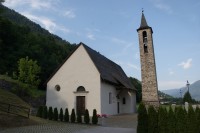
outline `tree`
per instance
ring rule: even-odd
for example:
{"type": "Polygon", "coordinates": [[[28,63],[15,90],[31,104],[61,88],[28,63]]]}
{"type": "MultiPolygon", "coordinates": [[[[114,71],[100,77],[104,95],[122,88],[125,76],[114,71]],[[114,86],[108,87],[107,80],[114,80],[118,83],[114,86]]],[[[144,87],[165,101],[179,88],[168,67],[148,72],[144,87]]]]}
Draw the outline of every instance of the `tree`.
{"type": "Polygon", "coordinates": [[[149,106],[148,111],[148,133],[158,133],[158,116],[157,112],[153,106],[149,106]]]}
{"type": "Polygon", "coordinates": [[[82,116],[80,111],[78,111],[77,114],[77,121],[78,123],[82,123],[82,116]]]}
{"type": "Polygon", "coordinates": [[[186,126],[187,128],[186,123],[187,125],[186,119],[186,115],[187,115],[185,110],[180,106],[181,107],[176,108],[176,114],[175,112],[176,117],[175,115],[176,119],[176,131],[175,129],[176,133],[186,133],[186,126]]]}
{"type": "Polygon", "coordinates": [[[69,115],[68,108],[66,108],[65,111],[64,120],[65,122],[69,122],[69,115]]]}
{"type": "Polygon", "coordinates": [[[49,107],[48,117],[50,121],[51,120],[53,119],[53,111],[52,107],[49,107]]]}
{"type": "Polygon", "coordinates": [[[40,106],[38,110],[36,115],[37,117],[41,117],[42,119],[43,110],[43,106],[40,106]]]}
{"type": "Polygon", "coordinates": [[[76,118],[75,111],[76,110],[72,109],[71,116],[70,115],[71,123],[75,123],[76,118]]]}
{"type": "Polygon", "coordinates": [[[28,56],[25,58],[21,58],[18,62],[18,70],[19,74],[18,76],[18,80],[24,83],[26,83],[34,86],[38,86],[40,82],[39,76],[38,76],[41,70],[40,66],[37,65],[37,61],[33,61],[33,60],[28,58],[28,56]]]}
{"type": "Polygon", "coordinates": [[[89,113],[88,109],[85,110],[84,118],[84,122],[87,124],[89,124],[90,120],[89,113]]]}
{"type": "Polygon", "coordinates": [[[138,79],[131,77],[129,77],[129,79],[135,88],[137,89],[136,98],[137,103],[140,103],[142,99],[142,87],[141,83],[138,79]]]}
{"type": "Polygon", "coordinates": [[[97,112],[95,108],[93,111],[92,122],[92,124],[97,124],[98,122],[97,112]]]}
{"type": "Polygon", "coordinates": [[[184,95],[183,100],[184,104],[185,102],[192,103],[192,101],[193,101],[191,96],[188,90],[184,95]]]}
{"type": "MultiPolygon", "coordinates": [[[[197,120],[197,125],[199,125],[200,125],[200,108],[198,106],[195,111],[197,120]]],[[[197,131],[196,129],[197,133],[200,133],[200,126],[198,126],[197,131]]]]}
{"type": "Polygon", "coordinates": [[[190,133],[196,133],[198,130],[198,126],[200,126],[200,125],[197,125],[197,118],[194,110],[192,106],[190,105],[188,109],[187,122],[187,129],[189,132],[190,133]]]}
{"type": "Polygon", "coordinates": [[[48,113],[47,106],[44,106],[43,109],[42,118],[47,119],[48,117],[48,113]]]}
{"type": "Polygon", "coordinates": [[[144,104],[142,103],[140,103],[138,110],[138,122],[137,129],[137,133],[148,133],[148,117],[146,108],[144,104]]]}
{"type": "Polygon", "coordinates": [[[54,117],[53,118],[56,122],[58,119],[58,112],[57,108],[54,108],[54,114],[53,112],[54,116],[53,114],[54,117]]]}
{"type": "Polygon", "coordinates": [[[60,110],[59,117],[60,121],[63,121],[63,109],[61,107],[60,110]]]}
{"type": "Polygon", "coordinates": [[[168,129],[168,133],[177,133],[175,131],[176,123],[175,114],[171,106],[169,107],[168,116],[168,120],[167,125],[168,129]]]}

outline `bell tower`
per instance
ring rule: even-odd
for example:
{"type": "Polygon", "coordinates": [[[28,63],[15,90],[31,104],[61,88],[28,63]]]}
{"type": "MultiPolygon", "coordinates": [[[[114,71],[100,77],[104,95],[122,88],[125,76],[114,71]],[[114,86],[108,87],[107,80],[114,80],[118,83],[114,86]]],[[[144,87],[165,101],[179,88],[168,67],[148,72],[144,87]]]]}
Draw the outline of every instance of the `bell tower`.
{"type": "Polygon", "coordinates": [[[153,41],[153,36],[152,38],[153,31],[151,27],[147,24],[143,11],[142,12],[141,23],[139,28],[137,30],[139,38],[140,57],[141,67],[142,85],[142,100],[146,105],[150,105],[159,106],[158,88],[157,81],[156,68],[154,52],[153,41]]]}

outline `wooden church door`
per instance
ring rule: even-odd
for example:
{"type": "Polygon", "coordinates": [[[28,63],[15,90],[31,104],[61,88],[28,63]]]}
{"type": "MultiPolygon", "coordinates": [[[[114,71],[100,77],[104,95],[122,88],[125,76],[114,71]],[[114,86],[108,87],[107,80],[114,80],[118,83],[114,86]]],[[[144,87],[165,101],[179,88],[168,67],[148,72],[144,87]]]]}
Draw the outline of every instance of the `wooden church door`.
{"type": "Polygon", "coordinates": [[[76,100],[77,114],[79,111],[83,116],[85,112],[85,96],[78,96],[77,95],[76,100]]]}

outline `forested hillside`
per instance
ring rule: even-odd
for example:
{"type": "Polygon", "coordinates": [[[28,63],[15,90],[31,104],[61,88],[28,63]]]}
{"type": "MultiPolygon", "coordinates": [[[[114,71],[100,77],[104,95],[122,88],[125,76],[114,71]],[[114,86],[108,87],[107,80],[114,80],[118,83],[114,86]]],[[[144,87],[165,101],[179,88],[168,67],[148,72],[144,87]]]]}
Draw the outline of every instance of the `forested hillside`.
{"type": "Polygon", "coordinates": [[[57,36],[50,33],[46,30],[42,28],[37,24],[31,21],[25,17],[6,7],[0,4],[0,10],[4,10],[0,14],[0,74],[6,74],[12,76],[13,72],[17,72],[17,65],[18,67],[17,61],[21,58],[28,56],[29,58],[37,61],[39,66],[41,66],[41,71],[40,78],[43,83],[55,69],[67,56],[74,48],[75,46],[66,41],[63,40],[57,36]]]}

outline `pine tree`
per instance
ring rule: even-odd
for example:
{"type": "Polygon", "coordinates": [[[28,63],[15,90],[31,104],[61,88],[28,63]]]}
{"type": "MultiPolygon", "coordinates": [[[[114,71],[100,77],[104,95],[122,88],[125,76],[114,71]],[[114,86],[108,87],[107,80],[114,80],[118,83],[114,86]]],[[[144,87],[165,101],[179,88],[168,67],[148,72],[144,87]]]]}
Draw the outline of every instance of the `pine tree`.
{"type": "Polygon", "coordinates": [[[158,133],[158,116],[157,112],[153,106],[149,106],[148,111],[148,133],[158,133]]]}
{"type": "Polygon", "coordinates": [[[167,112],[166,108],[160,107],[159,106],[158,115],[158,127],[159,133],[168,133],[166,124],[168,120],[167,119],[167,112]]]}
{"type": "Polygon", "coordinates": [[[175,133],[176,121],[175,114],[171,106],[169,107],[168,116],[168,122],[167,123],[168,133],[175,133]]]}
{"type": "Polygon", "coordinates": [[[187,128],[189,132],[190,133],[196,133],[197,129],[197,125],[198,127],[197,123],[197,119],[196,115],[192,106],[190,105],[188,109],[187,122],[187,128]]]}
{"type": "Polygon", "coordinates": [[[65,122],[69,122],[69,115],[68,108],[66,108],[65,111],[64,120],[65,122]]]}
{"type": "Polygon", "coordinates": [[[76,118],[75,111],[76,110],[72,109],[71,116],[71,123],[75,123],[76,118]]]}
{"type": "Polygon", "coordinates": [[[176,111],[176,133],[184,133],[187,131],[185,131],[187,126],[186,125],[186,115],[187,115],[185,110],[181,107],[181,106],[177,108],[176,111]]]}
{"type": "Polygon", "coordinates": [[[47,106],[43,106],[42,118],[47,119],[48,117],[48,113],[47,106]]]}
{"type": "Polygon", "coordinates": [[[84,122],[87,124],[89,124],[90,121],[89,112],[86,108],[84,116],[84,122]]]}
{"type": "Polygon", "coordinates": [[[60,121],[63,121],[63,109],[61,107],[60,110],[59,117],[60,121]]]}
{"type": "Polygon", "coordinates": [[[200,125],[199,127],[200,123],[200,108],[198,107],[197,106],[195,113],[196,113],[197,123],[197,131],[196,129],[197,133],[200,133],[200,125]]]}
{"type": "Polygon", "coordinates": [[[82,116],[80,111],[78,111],[77,114],[77,121],[78,123],[82,123],[82,116]]]}
{"type": "Polygon", "coordinates": [[[138,110],[138,122],[137,129],[137,133],[148,133],[148,117],[146,108],[144,104],[142,103],[140,103],[138,110]]]}
{"type": "Polygon", "coordinates": [[[43,106],[40,106],[38,109],[36,116],[39,117],[43,118],[42,117],[43,111],[43,106]]]}
{"type": "Polygon", "coordinates": [[[192,101],[193,101],[191,96],[188,90],[184,95],[183,100],[184,104],[185,102],[192,103],[192,101]]]}
{"type": "Polygon", "coordinates": [[[56,122],[58,119],[58,112],[57,108],[54,108],[54,113],[53,117],[54,116],[53,118],[56,122]]]}
{"type": "Polygon", "coordinates": [[[49,120],[52,120],[53,118],[53,111],[52,107],[49,107],[49,111],[48,116],[49,120]]]}
{"type": "Polygon", "coordinates": [[[95,108],[93,111],[92,122],[93,124],[97,124],[98,122],[97,112],[95,108]]]}

